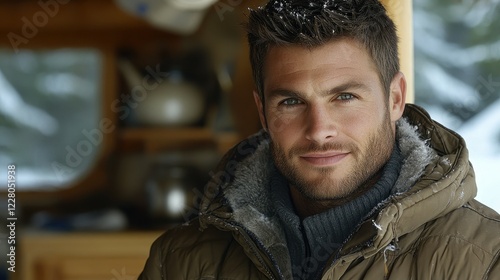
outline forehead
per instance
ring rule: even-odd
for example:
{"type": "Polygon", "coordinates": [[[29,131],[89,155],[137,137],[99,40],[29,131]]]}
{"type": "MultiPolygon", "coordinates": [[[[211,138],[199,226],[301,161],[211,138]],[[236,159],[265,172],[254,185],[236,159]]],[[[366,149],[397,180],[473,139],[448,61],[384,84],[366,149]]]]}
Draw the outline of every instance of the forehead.
{"type": "Polygon", "coordinates": [[[279,85],[311,79],[318,81],[337,79],[365,79],[367,75],[373,77],[373,73],[378,77],[375,65],[371,57],[364,47],[356,41],[351,39],[344,38],[328,42],[318,47],[310,48],[295,45],[283,46],[274,46],[269,49],[264,66],[264,90],[271,85],[279,85]]]}

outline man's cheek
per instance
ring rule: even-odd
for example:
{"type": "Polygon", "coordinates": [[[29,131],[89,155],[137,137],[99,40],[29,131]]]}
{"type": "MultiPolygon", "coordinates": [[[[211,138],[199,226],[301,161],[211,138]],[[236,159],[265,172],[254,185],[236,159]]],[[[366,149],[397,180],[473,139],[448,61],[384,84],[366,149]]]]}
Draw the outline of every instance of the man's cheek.
{"type": "Polygon", "coordinates": [[[272,118],[268,119],[268,123],[267,123],[269,131],[273,133],[273,134],[282,133],[286,130],[289,129],[295,125],[297,124],[295,122],[297,118],[296,116],[286,115],[279,115],[272,118]]]}

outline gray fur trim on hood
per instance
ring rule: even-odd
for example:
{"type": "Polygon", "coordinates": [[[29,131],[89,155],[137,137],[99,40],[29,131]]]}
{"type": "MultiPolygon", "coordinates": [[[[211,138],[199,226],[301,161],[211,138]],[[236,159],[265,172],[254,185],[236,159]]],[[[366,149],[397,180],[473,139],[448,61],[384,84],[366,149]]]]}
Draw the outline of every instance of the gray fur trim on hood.
{"type": "Polygon", "coordinates": [[[419,135],[417,126],[413,126],[404,118],[397,121],[397,138],[399,142],[399,146],[404,159],[403,165],[400,172],[398,179],[393,188],[392,192],[393,194],[402,193],[408,191],[413,185],[422,175],[426,166],[434,159],[438,156],[435,151],[427,145],[428,140],[422,140],[419,135]]]}

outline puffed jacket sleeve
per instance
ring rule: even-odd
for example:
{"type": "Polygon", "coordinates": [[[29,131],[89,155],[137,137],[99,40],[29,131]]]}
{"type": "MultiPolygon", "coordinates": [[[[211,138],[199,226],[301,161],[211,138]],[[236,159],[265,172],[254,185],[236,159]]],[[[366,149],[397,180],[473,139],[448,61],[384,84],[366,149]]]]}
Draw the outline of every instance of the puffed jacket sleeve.
{"type": "Polygon", "coordinates": [[[152,245],[151,247],[149,256],[145,264],[145,266],[141,274],[139,275],[138,280],[163,280],[162,269],[161,252],[161,248],[162,238],[158,238],[152,245]]]}

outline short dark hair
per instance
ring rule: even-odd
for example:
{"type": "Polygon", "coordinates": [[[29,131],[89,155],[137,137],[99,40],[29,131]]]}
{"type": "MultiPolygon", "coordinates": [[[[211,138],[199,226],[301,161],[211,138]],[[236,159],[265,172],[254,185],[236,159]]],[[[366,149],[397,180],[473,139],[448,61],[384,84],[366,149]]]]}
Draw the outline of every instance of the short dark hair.
{"type": "Polygon", "coordinates": [[[264,6],[250,11],[247,24],[248,39],[253,77],[259,94],[263,100],[263,81],[264,77],[263,68],[267,53],[272,46],[298,45],[311,48],[323,45],[335,39],[348,38],[354,39],[366,48],[378,70],[379,77],[384,91],[388,94],[392,79],[399,71],[398,39],[395,25],[388,15],[383,5],[377,0],[321,0],[317,1],[309,0],[271,0],[264,6]]]}

